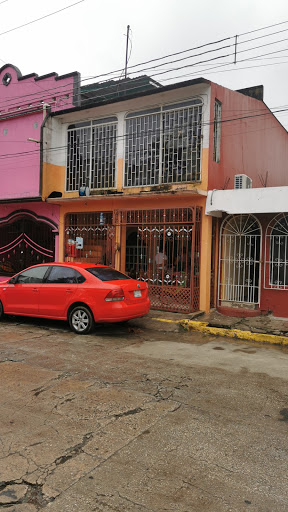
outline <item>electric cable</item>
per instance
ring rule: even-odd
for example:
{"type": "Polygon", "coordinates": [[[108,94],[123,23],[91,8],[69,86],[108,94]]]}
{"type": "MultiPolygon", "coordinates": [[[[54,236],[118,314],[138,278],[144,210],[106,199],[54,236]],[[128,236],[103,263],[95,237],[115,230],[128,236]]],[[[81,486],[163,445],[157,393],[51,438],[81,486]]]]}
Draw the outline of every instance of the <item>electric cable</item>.
{"type": "Polygon", "coordinates": [[[37,19],[33,20],[21,25],[5,31],[1,33],[0,32],[0,36],[4,35],[11,32],[19,29],[29,25],[35,23],[48,17],[52,16],[70,8],[75,6],[76,5],[85,1],[86,0],[78,0],[76,3],[72,4],[69,5],[63,8],[56,11],[43,16],[37,19]]]}
{"type": "MultiPolygon", "coordinates": [[[[280,107],[273,111],[268,109],[268,112],[262,112],[255,114],[249,114],[242,116],[235,117],[224,119],[218,120],[219,124],[224,124],[232,122],[239,121],[251,118],[257,118],[269,115],[275,116],[276,113],[288,112],[288,106],[284,108],[280,108],[280,107]]],[[[0,161],[7,158],[24,157],[35,154],[39,154],[40,148],[39,149],[22,152],[17,152],[0,155],[0,161]]],[[[47,152],[60,151],[67,150],[68,146],[66,143],[66,145],[53,147],[54,148],[43,148],[43,152],[47,152]]],[[[131,135],[125,133],[125,134],[114,137],[109,137],[105,140],[118,140],[125,139],[131,135]]],[[[213,120],[201,123],[201,127],[210,126],[214,124],[214,118],[213,120]]],[[[161,132],[161,129],[152,131],[154,135],[161,132]]],[[[83,146],[91,143],[90,140],[85,143],[79,144],[83,146]]],[[[169,133],[169,131],[174,132],[173,129],[165,131],[165,134],[169,133]]],[[[148,134],[149,130],[141,133],[143,135],[148,134]]]]}
{"type": "MultiPolygon", "coordinates": [[[[165,59],[171,56],[177,55],[200,48],[214,44],[216,44],[223,41],[231,39],[236,36],[230,36],[230,37],[215,41],[207,43],[191,49],[185,50],[154,59],[128,67],[129,71],[133,68],[138,67],[147,63],[165,59]]],[[[94,78],[98,78],[102,76],[105,76],[110,75],[123,70],[121,69],[122,70],[111,71],[111,72],[100,75],[91,76],[87,78],[82,80],[82,84],[85,81],[90,80],[94,78]]],[[[271,34],[267,34],[260,37],[269,37],[270,35],[274,35],[284,31],[279,31],[271,34]]],[[[238,44],[243,44],[250,41],[251,40],[247,40],[242,42],[240,41],[239,40],[238,44]]],[[[260,30],[264,30],[264,28],[260,29],[257,29],[253,31],[249,32],[250,33],[256,32],[260,30]]],[[[269,28],[274,26],[278,26],[279,24],[276,24],[269,26],[269,28]]],[[[283,23],[288,23],[288,21],[283,22],[279,25],[285,24],[283,23]]],[[[139,72],[143,72],[143,69],[139,70],[137,71],[139,72]]],[[[246,33],[242,34],[241,33],[238,37],[242,36],[240,35],[245,35],[246,33]]],[[[220,49],[217,48],[212,51],[216,51],[220,49]]],[[[192,55],[187,58],[193,58],[193,55],[192,55]]],[[[151,68],[147,68],[147,70],[149,69],[153,69],[153,65],[151,68]]],[[[166,65],[169,63],[165,63],[162,65],[166,65]]],[[[17,99],[17,95],[13,98],[17,99]]],[[[55,88],[50,89],[55,91],[55,88]]],[[[227,45],[230,46],[234,46],[234,42],[233,45],[227,45]]],[[[171,61],[172,64],[175,61],[171,61]]],[[[209,49],[207,53],[210,51],[209,49]]],[[[61,87],[65,87],[67,86],[63,86],[61,87]]]]}

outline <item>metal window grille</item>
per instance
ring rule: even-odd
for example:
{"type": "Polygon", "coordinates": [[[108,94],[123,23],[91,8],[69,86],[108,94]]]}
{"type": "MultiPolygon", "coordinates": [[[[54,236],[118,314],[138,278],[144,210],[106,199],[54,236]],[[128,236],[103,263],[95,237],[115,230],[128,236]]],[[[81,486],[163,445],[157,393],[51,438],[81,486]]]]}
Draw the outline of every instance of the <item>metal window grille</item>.
{"type": "Polygon", "coordinates": [[[126,145],[125,178],[125,186],[129,187],[140,186],[155,185],[159,183],[159,170],[160,148],[160,125],[161,121],[160,114],[150,114],[126,120],[126,145]]]}
{"type": "Polygon", "coordinates": [[[66,192],[78,191],[80,187],[86,186],[92,189],[105,189],[115,187],[116,151],[117,122],[113,121],[107,122],[96,121],[89,123],[85,126],[68,128],[67,155],[66,186],[66,192]]]}
{"type": "Polygon", "coordinates": [[[124,186],[128,187],[166,184],[186,182],[199,182],[201,178],[201,144],[202,122],[202,101],[193,99],[190,104],[167,106],[156,112],[139,114],[135,115],[131,114],[126,118],[126,149],[124,186]]]}
{"type": "Polygon", "coordinates": [[[78,213],[71,213],[66,215],[65,220],[65,261],[83,261],[89,263],[113,265],[114,261],[113,241],[115,236],[115,228],[112,222],[113,215],[112,212],[90,212],[86,214],[78,213]],[[83,248],[78,248],[79,246],[83,248]]]}
{"type": "Polygon", "coordinates": [[[265,256],[264,279],[264,287],[282,290],[288,289],[288,214],[280,214],[271,221],[267,227],[265,239],[265,256]]]}
{"type": "Polygon", "coordinates": [[[109,124],[97,125],[92,127],[92,154],[91,177],[91,189],[102,189],[113,188],[115,185],[115,173],[116,151],[116,143],[117,123],[111,123],[109,124]]]}
{"type": "Polygon", "coordinates": [[[77,191],[82,186],[88,186],[90,178],[90,165],[91,143],[91,127],[84,127],[71,130],[68,130],[67,162],[66,183],[66,191],[77,191]]]}
{"type": "Polygon", "coordinates": [[[218,295],[220,301],[244,303],[258,304],[260,299],[260,262],[261,240],[261,229],[257,219],[251,215],[235,215],[227,218],[222,225],[221,230],[220,260],[219,265],[219,288],[218,295]]]}
{"type": "Polygon", "coordinates": [[[218,164],[220,161],[220,153],[221,131],[221,126],[222,108],[222,104],[216,99],[215,98],[214,109],[214,122],[213,143],[213,161],[217,162],[218,164]]]}

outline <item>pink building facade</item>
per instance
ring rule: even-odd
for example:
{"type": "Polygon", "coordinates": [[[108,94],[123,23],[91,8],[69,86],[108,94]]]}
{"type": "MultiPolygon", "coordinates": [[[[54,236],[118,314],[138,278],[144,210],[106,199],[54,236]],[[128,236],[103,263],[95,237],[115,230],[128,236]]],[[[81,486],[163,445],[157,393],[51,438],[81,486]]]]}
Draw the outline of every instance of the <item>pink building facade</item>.
{"type": "Polygon", "coordinates": [[[49,113],[79,105],[79,74],[75,72],[64,76],[58,76],[55,72],[41,77],[34,73],[23,76],[18,68],[8,63],[0,69],[0,280],[4,279],[25,267],[32,264],[45,261],[52,261],[58,258],[58,232],[59,208],[42,202],[41,192],[42,186],[42,170],[43,152],[45,148],[42,138],[43,124],[49,113]]]}

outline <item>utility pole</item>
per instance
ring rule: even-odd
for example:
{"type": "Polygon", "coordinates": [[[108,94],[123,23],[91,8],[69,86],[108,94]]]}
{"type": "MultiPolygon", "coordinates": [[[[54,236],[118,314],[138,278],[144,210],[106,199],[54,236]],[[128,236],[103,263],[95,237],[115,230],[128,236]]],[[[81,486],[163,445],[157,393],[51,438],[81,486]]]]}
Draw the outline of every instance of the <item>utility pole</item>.
{"type": "Polygon", "coordinates": [[[126,42],[126,51],[125,64],[125,68],[124,77],[126,80],[127,76],[128,59],[128,51],[129,39],[130,25],[127,25],[127,29],[126,42]]]}

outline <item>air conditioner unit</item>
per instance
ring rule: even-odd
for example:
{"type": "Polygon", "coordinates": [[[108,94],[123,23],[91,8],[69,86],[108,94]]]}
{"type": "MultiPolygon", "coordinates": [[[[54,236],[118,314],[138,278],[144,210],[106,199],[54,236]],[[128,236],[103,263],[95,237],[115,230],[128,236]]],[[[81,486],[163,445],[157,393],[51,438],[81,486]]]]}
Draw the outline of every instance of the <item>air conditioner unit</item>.
{"type": "Polygon", "coordinates": [[[252,188],[252,180],[251,178],[244,174],[238,174],[234,176],[234,189],[245,189],[252,188]]]}

